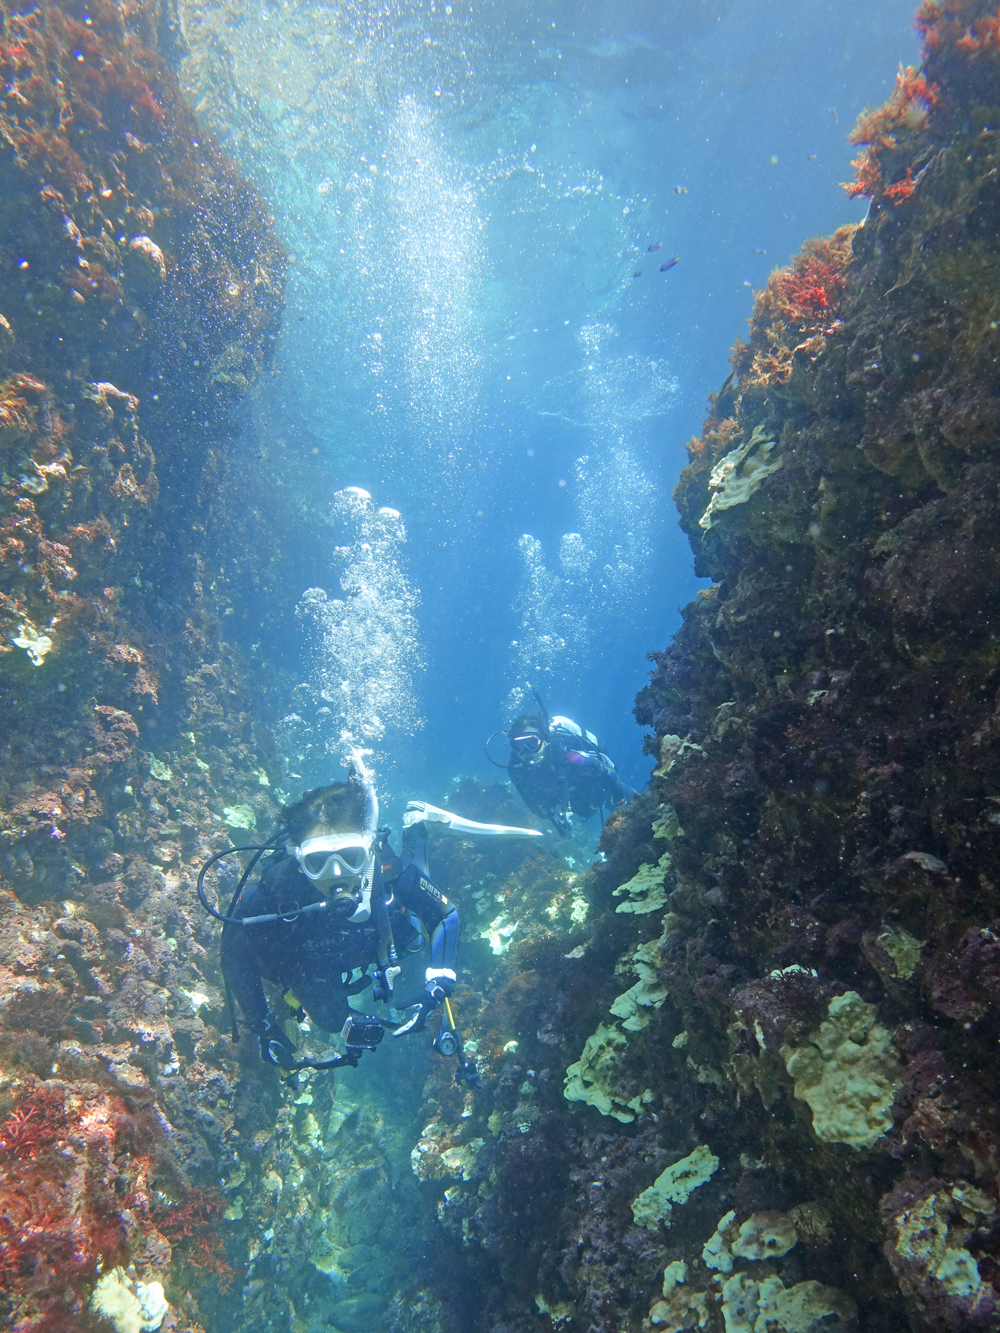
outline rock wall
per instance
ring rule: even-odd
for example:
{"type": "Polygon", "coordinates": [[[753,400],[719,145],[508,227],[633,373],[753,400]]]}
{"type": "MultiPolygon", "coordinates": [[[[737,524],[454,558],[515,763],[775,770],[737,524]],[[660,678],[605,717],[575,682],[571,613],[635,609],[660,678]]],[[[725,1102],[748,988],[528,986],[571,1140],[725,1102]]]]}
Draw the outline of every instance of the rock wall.
{"type": "Polygon", "coordinates": [[[656,765],[649,790],[604,832],[605,861],[582,881],[590,909],[573,950],[540,941],[508,963],[512,1050],[483,1099],[499,1134],[480,1155],[482,1186],[452,1234],[467,1256],[477,1296],[465,1306],[469,1327],[505,1333],[549,1326],[600,1333],[640,1330],[992,1329],[1000,1327],[995,1063],[1000,923],[997,871],[1000,612],[996,532],[1000,510],[1000,18],[982,0],[953,0],[920,8],[925,65],[901,72],[891,101],[858,121],[855,193],[872,199],[866,223],[814,242],[767,283],[675,495],[707,588],[686,610],[678,638],[660,654],[635,709],[656,765]]]}
{"type": "Polygon", "coordinates": [[[272,751],[240,659],[223,640],[207,576],[206,503],[233,433],[237,404],[266,364],[280,321],[284,258],[261,200],[199,130],[157,48],[166,17],[154,8],[99,2],[0,10],[0,572],[0,1211],[0,1308],[11,1327],[34,1330],[90,1327],[87,1303],[100,1267],[132,1266],[126,1305],[142,1279],[166,1283],[178,1330],[221,1310],[237,1274],[220,1231],[225,1145],[234,1123],[233,1060],[203,1016],[221,1008],[209,929],[191,907],[194,871],[206,852],[225,845],[232,809],[272,819],[265,766],[272,751]]]}

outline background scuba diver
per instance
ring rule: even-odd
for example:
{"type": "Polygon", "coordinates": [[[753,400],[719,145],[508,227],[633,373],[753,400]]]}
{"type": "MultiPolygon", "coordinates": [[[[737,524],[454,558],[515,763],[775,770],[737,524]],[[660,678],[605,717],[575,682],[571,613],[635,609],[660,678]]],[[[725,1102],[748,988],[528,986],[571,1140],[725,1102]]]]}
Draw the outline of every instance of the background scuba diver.
{"type": "Polygon", "coordinates": [[[565,716],[550,716],[537,692],[532,689],[539,711],[520,713],[506,734],[511,752],[507,767],[508,774],[528,808],[538,816],[549,819],[562,836],[569,832],[572,815],[584,821],[606,807],[613,808],[628,802],[637,793],[622,782],[611,759],[602,753],[596,737],[565,716]]]}
{"type": "Polygon", "coordinates": [[[426,860],[428,823],[467,835],[536,836],[534,831],[474,823],[422,802],[409,802],[405,816],[401,857],[388,846],[388,831],[378,829],[378,802],[371,779],[358,755],[351,757],[349,781],[318,788],[284,810],[273,843],[281,843],[266,860],[258,882],[237,897],[224,919],[221,954],[225,983],[258,1037],[261,1057],[284,1068],[356,1066],[363,1050],[376,1047],[387,1025],[398,1036],[425,1028],[428,1016],[444,1002],[447,1020],[434,1044],[443,1053],[459,1055],[458,1081],[478,1085],[475,1065],[464,1057],[448,1001],[455,983],[459,927],[458,909],[430,881],[426,860]],[[292,1043],[266,1003],[264,979],[290,993],[313,1022],[328,1032],[341,1031],[347,1052],[321,1062],[297,1061],[292,1043]],[[405,950],[420,950],[429,936],[430,957],[422,990],[403,1004],[396,1003],[392,990],[399,972],[392,922],[405,930],[405,950]],[[371,986],[374,1000],[389,1003],[406,1017],[395,1027],[351,1009],[348,999],[371,986]]]}

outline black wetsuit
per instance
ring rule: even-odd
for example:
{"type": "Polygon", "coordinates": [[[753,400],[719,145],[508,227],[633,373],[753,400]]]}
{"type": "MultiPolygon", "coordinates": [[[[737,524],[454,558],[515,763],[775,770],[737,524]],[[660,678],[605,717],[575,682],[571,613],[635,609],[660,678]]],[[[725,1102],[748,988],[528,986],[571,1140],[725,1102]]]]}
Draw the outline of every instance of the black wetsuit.
{"type": "MultiPolygon", "coordinates": [[[[262,981],[267,980],[292,993],[313,1021],[329,1033],[339,1030],[350,1013],[347,996],[367,987],[371,979],[350,985],[355,970],[365,971],[376,961],[377,941],[374,917],[361,924],[346,920],[356,906],[352,903],[339,910],[335,907],[284,921],[252,925],[225,924],[222,936],[221,953],[224,975],[248,1023],[259,1032],[270,1016],[262,981]]],[[[453,968],[458,944],[459,920],[456,908],[430,883],[426,873],[426,830],[419,824],[406,830],[402,860],[383,845],[382,863],[386,897],[394,927],[405,926],[400,941],[416,936],[416,918],[430,938],[431,966],[453,968]]],[[[326,897],[301,871],[297,860],[282,849],[267,859],[260,880],[243,893],[234,914],[242,918],[273,913],[292,913],[294,908],[326,897]]]]}
{"type": "Polygon", "coordinates": [[[540,758],[512,753],[508,766],[509,776],[529,809],[539,817],[550,819],[561,832],[566,828],[566,815],[571,813],[584,821],[605,807],[612,808],[629,800],[636,793],[622,782],[611,760],[601,752],[595,740],[587,732],[577,735],[561,728],[555,721],[549,731],[544,752],[540,758]]]}

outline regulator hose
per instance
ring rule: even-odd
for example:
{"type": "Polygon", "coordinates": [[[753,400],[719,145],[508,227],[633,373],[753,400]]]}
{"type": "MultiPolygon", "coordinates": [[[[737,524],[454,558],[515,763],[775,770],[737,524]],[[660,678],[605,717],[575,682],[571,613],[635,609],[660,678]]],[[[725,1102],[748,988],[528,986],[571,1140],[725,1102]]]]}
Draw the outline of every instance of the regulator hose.
{"type": "Polygon", "coordinates": [[[485,743],[484,749],[487,760],[494,766],[498,767],[506,771],[508,768],[508,763],[503,763],[493,760],[489,752],[489,746],[493,739],[498,735],[504,735],[506,731],[502,728],[489,735],[485,743]]]}
{"type": "Polygon", "coordinates": [[[266,851],[276,849],[279,840],[277,835],[267,843],[229,848],[210,857],[202,866],[197,881],[197,894],[203,909],[212,917],[225,923],[234,924],[244,924],[244,918],[236,917],[232,915],[248,879],[260,857],[266,851]],[[213,864],[227,856],[245,851],[254,851],[255,854],[242,874],[225,915],[216,910],[208,901],[205,894],[204,883],[206,873],[213,864]]]}

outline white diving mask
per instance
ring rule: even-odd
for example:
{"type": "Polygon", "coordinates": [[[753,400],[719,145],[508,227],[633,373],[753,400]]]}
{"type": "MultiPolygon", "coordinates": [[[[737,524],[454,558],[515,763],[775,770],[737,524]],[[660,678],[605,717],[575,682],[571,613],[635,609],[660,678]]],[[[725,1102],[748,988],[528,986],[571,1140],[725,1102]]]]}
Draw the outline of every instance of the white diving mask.
{"type": "Polygon", "coordinates": [[[371,916],[371,895],[374,867],[374,850],[372,838],[355,833],[321,835],[306,839],[299,847],[289,846],[287,850],[298,860],[301,869],[308,879],[324,892],[332,892],[337,897],[357,903],[355,910],[347,919],[353,923],[366,922],[371,916]]]}
{"type": "Polygon", "coordinates": [[[371,838],[356,833],[320,835],[306,839],[293,851],[303,873],[314,883],[335,883],[338,878],[353,879],[365,873],[372,856],[371,838]]]}

